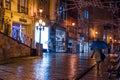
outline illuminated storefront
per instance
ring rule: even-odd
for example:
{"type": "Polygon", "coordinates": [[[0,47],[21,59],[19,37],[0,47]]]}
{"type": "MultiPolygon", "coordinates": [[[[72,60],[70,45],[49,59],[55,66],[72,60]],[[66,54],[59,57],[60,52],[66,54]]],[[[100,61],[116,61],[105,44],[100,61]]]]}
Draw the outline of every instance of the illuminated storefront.
{"type": "Polygon", "coordinates": [[[27,32],[27,28],[30,26],[22,24],[13,22],[12,25],[12,37],[17,40],[29,46],[30,46],[31,42],[31,39],[27,32]]]}
{"type": "Polygon", "coordinates": [[[56,52],[65,52],[66,50],[66,42],[65,44],[66,40],[66,32],[64,30],[56,29],[56,52]]]}

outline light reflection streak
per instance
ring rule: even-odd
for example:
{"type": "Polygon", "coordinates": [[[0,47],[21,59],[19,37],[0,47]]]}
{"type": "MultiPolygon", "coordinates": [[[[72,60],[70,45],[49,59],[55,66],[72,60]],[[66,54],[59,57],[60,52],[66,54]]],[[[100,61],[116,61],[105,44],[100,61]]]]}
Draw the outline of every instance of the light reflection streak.
{"type": "Polygon", "coordinates": [[[71,75],[75,76],[77,67],[78,56],[76,55],[72,55],[74,56],[70,56],[70,61],[69,59],[70,63],[70,73],[69,71],[70,75],[71,75]],[[74,57],[75,57],[75,58],[74,59],[74,57]]]}
{"type": "Polygon", "coordinates": [[[17,69],[17,80],[24,80],[22,79],[23,77],[23,67],[22,66],[18,66],[17,69]]]}
{"type": "Polygon", "coordinates": [[[46,68],[48,68],[50,64],[49,63],[49,57],[45,58],[44,56],[43,58],[40,62],[36,62],[34,66],[34,74],[35,80],[47,80],[47,79],[49,75],[49,71],[47,71],[48,69],[46,68]]]}

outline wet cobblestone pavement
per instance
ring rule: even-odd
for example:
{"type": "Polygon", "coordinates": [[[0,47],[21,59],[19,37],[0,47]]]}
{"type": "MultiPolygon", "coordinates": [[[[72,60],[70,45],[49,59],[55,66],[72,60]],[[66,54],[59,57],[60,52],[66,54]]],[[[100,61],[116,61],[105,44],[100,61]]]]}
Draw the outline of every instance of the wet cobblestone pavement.
{"type": "Polygon", "coordinates": [[[97,76],[97,72],[95,62],[95,60],[87,56],[87,54],[77,54],[59,53],[44,53],[43,56],[29,57],[14,58],[4,62],[0,63],[0,80],[120,80],[119,78],[113,77],[109,79],[108,78],[108,74],[106,66],[107,66],[106,62],[105,60],[104,64],[102,63],[101,67],[102,67],[100,71],[102,72],[100,76],[97,76]]]}
{"type": "Polygon", "coordinates": [[[12,59],[7,61],[7,63],[2,63],[0,66],[0,80],[75,80],[81,76],[85,71],[95,64],[95,63],[94,59],[90,59],[87,57],[83,55],[78,54],[56,53],[44,53],[42,57],[25,57],[12,59]]]}

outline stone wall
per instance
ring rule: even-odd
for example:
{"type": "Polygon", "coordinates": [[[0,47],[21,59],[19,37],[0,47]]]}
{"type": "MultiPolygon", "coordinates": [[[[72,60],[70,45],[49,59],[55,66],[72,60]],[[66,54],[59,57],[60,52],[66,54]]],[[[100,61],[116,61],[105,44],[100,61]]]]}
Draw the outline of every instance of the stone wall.
{"type": "Polygon", "coordinates": [[[26,56],[30,56],[30,51],[31,51],[30,47],[27,46],[19,42],[8,36],[7,36],[0,32],[0,61],[3,60],[8,59],[14,57],[19,57],[26,56]]]}

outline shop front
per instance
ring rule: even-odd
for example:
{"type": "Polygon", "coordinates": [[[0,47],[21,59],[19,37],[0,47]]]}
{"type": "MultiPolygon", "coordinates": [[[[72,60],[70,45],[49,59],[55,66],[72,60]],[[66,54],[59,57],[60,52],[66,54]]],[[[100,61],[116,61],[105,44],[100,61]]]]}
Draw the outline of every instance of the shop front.
{"type": "Polygon", "coordinates": [[[28,34],[27,29],[29,26],[30,25],[25,25],[20,23],[14,22],[12,24],[12,38],[16,39],[16,40],[29,46],[31,45],[31,39],[29,35],[28,34]]]}
{"type": "Polygon", "coordinates": [[[56,52],[66,52],[66,32],[65,31],[60,29],[56,29],[56,52]]]}

